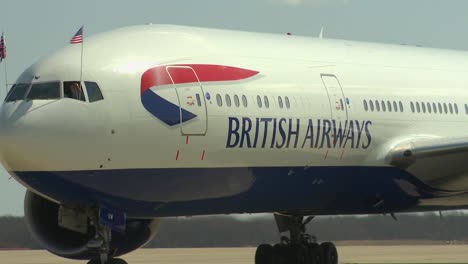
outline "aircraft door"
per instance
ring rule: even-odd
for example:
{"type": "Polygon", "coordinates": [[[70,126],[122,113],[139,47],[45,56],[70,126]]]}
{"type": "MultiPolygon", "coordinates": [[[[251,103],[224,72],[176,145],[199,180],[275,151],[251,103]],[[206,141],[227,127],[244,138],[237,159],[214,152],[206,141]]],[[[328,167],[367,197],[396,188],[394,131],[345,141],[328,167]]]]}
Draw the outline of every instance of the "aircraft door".
{"type": "Polygon", "coordinates": [[[332,115],[332,118],[336,120],[348,120],[348,114],[346,98],[344,95],[342,88],[339,81],[335,75],[323,74],[322,73],[321,77],[329,98],[332,115]]]}
{"type": "Polygon", "coordinates": [[[191,67],[185,66],[168,66],[166,69],[174,85],[178,99],[179,104],[181,135],[205,135],[207,131],[207,111],[203,88],[195,71],[191,67]]]}

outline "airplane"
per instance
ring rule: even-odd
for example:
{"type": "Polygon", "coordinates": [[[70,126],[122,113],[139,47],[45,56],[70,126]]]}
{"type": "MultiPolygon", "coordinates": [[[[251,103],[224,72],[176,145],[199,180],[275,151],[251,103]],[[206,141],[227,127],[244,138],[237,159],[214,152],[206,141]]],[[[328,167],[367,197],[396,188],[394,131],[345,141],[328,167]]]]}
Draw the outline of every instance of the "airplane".
{"type": "Polygon", "coordinates": [[[166,25],[138,25],[105,32],[84,39],[83,43],[69,45],[39,60],[22,73],[6,97],[0,109],[0,150],[2,164],[15,179],[27,188],[25,199],[25,218],[30,231],[49,252],[65,258],[83,260],[91,264],[126,264],[120,256],[142,247],[156,235],[161,218],[204,215],[272,213],[283,236],[276,245],[264,244],[257,246],[255,264],[338,264],[338,253],[333,242],[322,242],[306,232],[306,225],[316,216],[438,211],[468,208],[468,138],[466,134],[468,115],[468,52],[284,35],[166,25]]]}

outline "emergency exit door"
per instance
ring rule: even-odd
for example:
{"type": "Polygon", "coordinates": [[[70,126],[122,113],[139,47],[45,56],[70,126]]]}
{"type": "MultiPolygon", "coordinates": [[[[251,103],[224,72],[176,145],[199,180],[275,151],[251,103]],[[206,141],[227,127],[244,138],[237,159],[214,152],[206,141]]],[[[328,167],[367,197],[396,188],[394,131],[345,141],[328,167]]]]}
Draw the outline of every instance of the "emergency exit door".
{"type": "Polygon", "coordinates": [[[181,135],[205,135],[207,131],[207,109],[202,86],[196,73],[191,67],[185,66],[168,66],[167,71],[173,83],[178,99],[180,114],[180,119],[181,135]]]}
{"type": "Polygon", "coordinates": [[[336,76],[327,74],[322,74],[321,77],[324,85],[327,91],[328,96],[330,103],[331,111],[332,115],[332,119],[339,120],[348,120],[348,110],[347,105],[348,103],[345,96],[340,83],[336,76]]]}

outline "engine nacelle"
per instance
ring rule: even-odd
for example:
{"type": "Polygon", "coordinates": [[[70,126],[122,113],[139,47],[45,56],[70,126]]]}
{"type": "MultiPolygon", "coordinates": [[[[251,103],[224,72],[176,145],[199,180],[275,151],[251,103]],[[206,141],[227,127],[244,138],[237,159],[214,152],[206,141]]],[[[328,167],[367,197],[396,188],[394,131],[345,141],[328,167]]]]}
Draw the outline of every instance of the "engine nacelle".
{"type": "MultiPolygon", "coordinates": [[[[43,246],[49,251],[54,254],[65,258],[82,260],[95,259],[99,252],[88,246],[90,241],[96,236],[96,229],[88,218],[85,228],[86,232],[78,232],[71,229],[62,227],[59,223],[59,217],[60,205],[50,201],[34,193],[27,191],[25,198],[25,220],[30,231],[43,246]]],[[[126,230],[122,233],[113,231],[110,246],[111,257],[116,257],[140,248],[153,239],[157,232],[159,225],[159,219],[127,219],[126,230]]]]}

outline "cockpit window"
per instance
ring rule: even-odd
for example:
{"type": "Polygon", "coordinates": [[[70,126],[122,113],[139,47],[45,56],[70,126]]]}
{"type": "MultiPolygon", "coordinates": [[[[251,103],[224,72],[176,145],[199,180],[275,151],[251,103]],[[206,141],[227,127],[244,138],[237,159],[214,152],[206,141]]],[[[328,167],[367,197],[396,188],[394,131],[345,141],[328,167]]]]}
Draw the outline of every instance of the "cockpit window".
{"type": "Polygon", "coordinates": [[[59,99],[60,97],[60,83],[58,82],[50,82],[46,83],[37,83],[33,84],[26,98],[29,100],[48,100],[59,99]]]}
{"type": "Polygon", "coordinates": [[[102,100],[104,99],[101,91],[100,90],[99,86],[94,82],[85,81],[86,91],[87,89],[88,98],[90,103],[93,102],[97,101],[102,100]]]}
{"type": "Polygon", "coordinates": [[[67,81],[69,82],[64,82],[64,98],[77,99],[75,100],[85,101],[85,98],[84,93],[79,81],[67,81]]]}
{"type": "Polygon", "coordinates": [[[23,100],[31,84],[23,83],[20,83],[13,85],[8,94],[5,101],[7,102],[11,102],[21,100],[23,100]]]}

